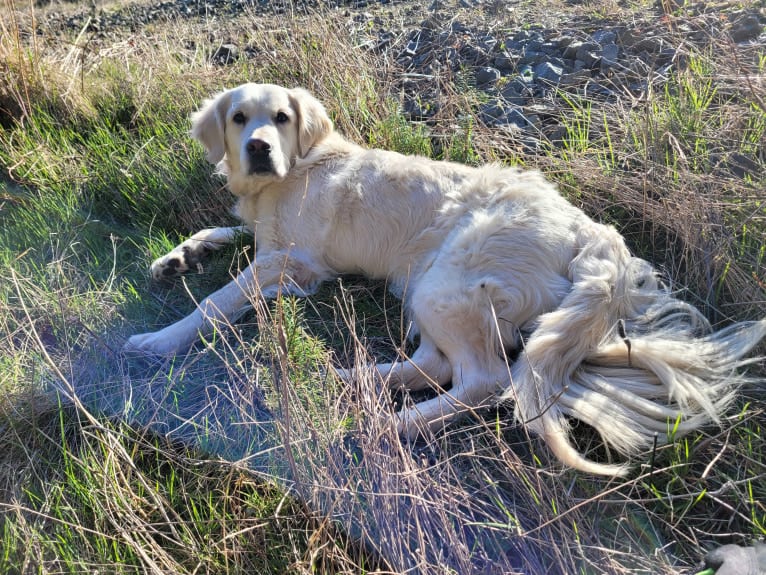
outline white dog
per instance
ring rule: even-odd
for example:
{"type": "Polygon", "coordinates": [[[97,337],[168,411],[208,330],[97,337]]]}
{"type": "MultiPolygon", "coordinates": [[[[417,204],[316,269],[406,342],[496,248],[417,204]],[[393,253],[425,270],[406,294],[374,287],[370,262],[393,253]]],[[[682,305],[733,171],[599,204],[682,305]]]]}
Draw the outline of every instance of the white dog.
{"type": "MultiPolygon", "coordinates": [[[[452,383],[451,390],[398,413],[398,430],[407,437],[416,436],[426,424],[435,430],[461,413],[513,398],[516,417],[544,440],[563,463],[591,473],[624,474],[626,466],[592,462],[574,448],[568,438],[567,417],[575,417],[595,427],[606,442],[628,457],[650,446],[656,436],[685,433],[718,418],[746,377],[736,373],[750,349],[766,334],[766,320],[737,324],[715,334],[697,309],[674,298],[658,284],[652,266],[631,256],[616,229],[596,223],[568,202],[537,172],[491,165],[480,168],[362,148],[337,134],[323,106],[304,90],[247,83],[217,95],[193,116],[192,135],[204,145],[210,162],[218,164],[238,202],[237,213],[256,236],[256,260],[227,285],[202,301],[194,313],[161,331],[132,336],[125,349],[168,355],[188,348],[199,336],[211,333],[218,320],[233,321],[246,309],[252,295],[311,294],[322,281],[350,272],[387,280],[401,298],[419,336],[419,346],[410,358],[375,366],[381,378],[391,385],[413,390],[452,383]],[[508,354],[521,351],[509,366],[508,354]]],[[[207,251],[234,237],[234,228],[201,231],[151,265],[156,279],[188,270],[207,251]]]]}

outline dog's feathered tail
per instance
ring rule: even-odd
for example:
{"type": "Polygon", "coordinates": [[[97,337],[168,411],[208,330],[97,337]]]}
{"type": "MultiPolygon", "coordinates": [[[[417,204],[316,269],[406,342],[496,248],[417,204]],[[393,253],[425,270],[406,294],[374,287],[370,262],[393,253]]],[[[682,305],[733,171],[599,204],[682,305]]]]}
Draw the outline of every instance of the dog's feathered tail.
{"type": "Polygon", "coordinates": [[[757,360],[743,358],[766,334],[766,320],[738,323],[715,333],[697,308],[676,299],[658,284],[650,264],[630,256],[620,235],[613,229],[594,224],[581,231],[578,241],[579,253],[570,266],[572,288],[557,310],[543,315],[511,370],[512,382],[501,398],[516,400],[515,416],[543,439],[565,464],[589,473],[624,476],[629,466],[601,464],[588,459],[569,442],[568,415],[595,427],[606,443],[628,457],[650,447],[657,436],[660,441],[687,433],[711,421],[717,422],[740,386],[749,380],[738,369],[757,360]]]}

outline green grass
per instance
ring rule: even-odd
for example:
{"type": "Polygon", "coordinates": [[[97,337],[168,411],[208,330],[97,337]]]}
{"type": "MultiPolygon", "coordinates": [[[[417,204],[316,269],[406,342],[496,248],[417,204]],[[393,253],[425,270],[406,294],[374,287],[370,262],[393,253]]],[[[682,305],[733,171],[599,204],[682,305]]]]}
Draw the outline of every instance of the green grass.
{"type": "MultiPolygon", "coordinates": [[[[357,362],[369,357],[390,357],[407,344],[401,309],[381,284],[344,279],[307,300],[285,299],[255,308],[233,332],[218,333],[192,355],[159,365],[127,361],[117,353],[126,335],[169,324],[194,308],[188,294],[202,298],[241,266],[247,238],[168,291],[147,281],[148,264],[192,231],[227,222],[232,200],[188,133],[188,114],[215,91],[248,79],[304,86],[319,95],[342,132],[364,144],[470,163],[495,160],[538,166],[559,182],[565,194],[593,215],[618,226],[636,251],[663,267],[714,320],[763,316],[766,287],[764,268],[764,93],[747,91],[712,49],[702,49],[643,101],[628,109],[561,93],[564,136],[542,155],[523,154],[476,120],[477,94],[453,94],[449,108],[428,125],[408,122],[397,110],[395,78],[358,47],[326,13],[325,21],[283,20],[279,30],[262,29],[246,16],[226,31],[261,49],[261,57],[222,70],[207,65],[202,51],[178,58],[177,45],[201,32],[186,24],[106,48],[86,66],[57,71],[69,49],[31,47],[7,24],[1,24],[0,69],[15,81],[0,90],[0,219],[0,572],[15,573],[340,573],[372,572],[387,565],[373,550],[401,539],[433,562],[408,536],[436,542],[454,536],[453,556],[470,555],[458,532],[439,532],[424,520],[416,534],[404,532],[402,517],[439,517],[449,531],[459,517],[500,554],[523,551],[523,567],[586,573],[689,572],[705,549],[720,543],[766,536],[762,393],[747,389],[738,408],[722,425],[647,454],[633,479],[619,484],[554,470],[546,451],[513,425],[506,407],[450,430],[428,448],[395,449],[370,413],[388,408],[389,397],[370,397],[371,381],[349,390],[325,375],[328,361],[357,362]],[[248,406],[255,387],[281,423],[273,429],[284,447],[264,471],[247,459],[249,443],[233,448],[216,434],[237,424],[210,420],[173,441],[149,426],[131,425],[51,391],[82,381],[91,388],[147,390],[167,393],[163,407],[183,403],[183,390],[202,389],[219,399],[241,392],[230,404],[248,406]],[[761,169],[739,178],[728,162],[735,153],[749,156],[761,169]],[[350,509],[374,517],[370,532],[337,518],[350,509]],[[279,480],[291,465],[304,487],[279,480]],[[356,487],[376,485],[377,496],[356,487]],[[475,494],[487,507],[472,508],[475,494]],[[432,449],[438,465],[426,465],[432,449]]],[[[581,447],[598,449],[597,437],[580,425],[581,447]]],[[[764,71],[762,58],[740,73],[764,71]]],[[[137,420],[153,417],[136,406],[137,420]]]]}
{"type": "Polygon", "coordinates": [[[20,468],[14,504],[4,507],[0,569],[4,573],[48,572],[83,573],[108,566],[109,573],[131,573],[154,566],[163,572],[191,573],[203,566],[210,572],[284,572],[289,568],[294,544],[306,546],[308,520],[295,521],[306,513],[274,486],[255,480],[244,471],[230,465],[196,458],[195,453],[147,438],[121,426],[76,424],[77,414],[71,409],[59,409],[57,420],[50,415],[34,421],[33,434],[16,440],[29,447],[39,443],[51,459],[39,463],[28,477],[20,468]]]}

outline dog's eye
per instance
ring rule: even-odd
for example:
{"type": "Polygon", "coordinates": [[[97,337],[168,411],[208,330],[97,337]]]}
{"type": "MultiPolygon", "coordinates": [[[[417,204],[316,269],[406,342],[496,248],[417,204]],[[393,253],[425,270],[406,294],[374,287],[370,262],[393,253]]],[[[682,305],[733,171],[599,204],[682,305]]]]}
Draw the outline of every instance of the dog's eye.
{"type": "Polygon", "coordinates": [[[289,117],[283,112],[278,112],[275,117],[276,122],[279,123],[286,123],[289,119],[289,117]]]}
{"type": "Polygon", "coordinates": [[[241,112],[236,112],[232,117],[232,121],[236,124],[244,125],[246,123],[246,119],[245,115],[241,112]]]}

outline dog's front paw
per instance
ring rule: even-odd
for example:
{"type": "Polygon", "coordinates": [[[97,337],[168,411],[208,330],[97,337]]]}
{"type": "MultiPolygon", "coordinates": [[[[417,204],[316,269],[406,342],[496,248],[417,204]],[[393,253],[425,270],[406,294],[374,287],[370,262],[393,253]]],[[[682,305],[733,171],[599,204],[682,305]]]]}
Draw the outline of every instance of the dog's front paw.
{"type": "Polygon", "coordinates": [[[123,347],[123,352],[130,353],[139,353],[147,355],[162,356],[170,356],[174,355],[180,351],[180,347],[178,346],[178,342],[168,338],[163,335],[162,331],[139,334],[130,337],[123,347]]]}
{"type": "Polygon", "coordinates": [[[212,324],[206,324],[199,310],[194,312],[181,320],[158,331],[145,333],[132,336],[123,347],[123,351],[163,356],[169,356],[186,351],[197,341],[199,336],[212,332],[212,324]]]}
{"type": "Polygon", "coordinates": [[[181,245],[174,249],[169,253],[157,259],[152,263],[150,268],[152,278],[156,281],[160,281],[169,279],[187,272],[197,266],[207,250],[201,248],[196,250],[187,245],[181,245]]]}

